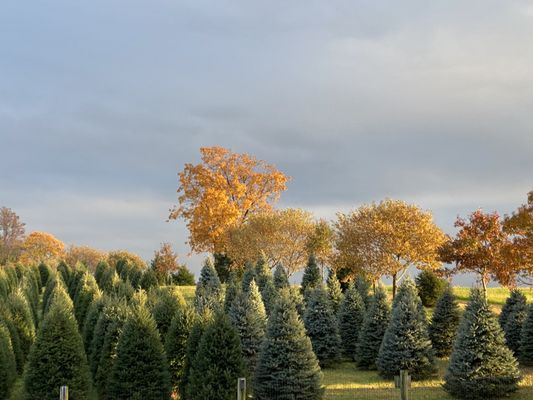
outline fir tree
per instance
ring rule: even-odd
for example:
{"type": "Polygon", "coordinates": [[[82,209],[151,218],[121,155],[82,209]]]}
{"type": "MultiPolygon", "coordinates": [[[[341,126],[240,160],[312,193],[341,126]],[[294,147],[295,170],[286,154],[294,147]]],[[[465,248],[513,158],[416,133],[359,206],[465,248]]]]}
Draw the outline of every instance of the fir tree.
{"type": "Polygon", "coordinates": [[[476,399],[501,398],[516,390],[520,379],[518,364],[511,351],[506,346],[503,332],[496,318],[490,310],[486,300],[481,294],[479,290],[472,290],[471,297],[459,326],[458,335],[454,345],[445,379],[444,389],[449,392],[452,396],[464,399],[476,399]]]}
{"type": "Polygon", "coordinates": [[[180,383],[182,379],[185,366],[187,341],[195,321],[196,315],[193,309],[187,305],[178,309],[172,321],[165,340],[165,347],[173,391],[178,392],[180,383]]]}
{"type": "Polygon", "coordinates": [[[387,300],[387,294],[383,285],[378,285],[375,290],[375,294],[370,302],[369,307],[365,315],[359,335],[358,343],[356,353],[356,358],[357,366],[362,369],[376,369],[376,361],[383,338],[390,319],[390,307],[387,300]]]}
{"type": "Polygon", "coordinates": [[[215,318],[206,328],[199,343],[197,354],[192,364],[190,374],[190,400],[233,400],[235,396],[235,386],[238,378],[243,376],[245,368],[242,358],[239,337],[235,329],[229,321],[227,316],[221,312],[217,312],[215,318]]]}
{"type": "Polygon", "coordinates": [[[301,286],[301,291],[305,299],[306,295],[306,291],[309,289],[319,287],[323,282],[319,266],[318,265],[316,259],[314,255],[310,255],[306,266],[304,270],[301,286]]]}
{"type": "Polygon", "coordinates": [[[267,281],[273,281],[272,273],[270,267],[267,262],[263,253],[261,253],[257,261],[255,268],[255,280],[260,292],[262,291],[265,286],[267,281]]]}
{"type": "Polygon", "coordinates": [[[256,273],[255,268],[252,263],[247,262],[245,265],[242,281],[242,289],[243,291],[247,291],[251,282],[251,281],[256,279],[256,273]]]}
{"type": "Polygon", "coordinates": [[[250,284],[248,292],[241,292],[233,301],[229,314],[230,320],[237,332],[240,340],[243,359],[246,365],[249,375],[252,376],[255,369],[256,362],[260,347],[265,333],[266,323],[266,314],[262,299],[254,279],[250,284]]]}
{"type": "Polygon", "coordinates": [[[436,356],[440,358],[450,356],[456,336],[460,318],[460,311],[451,287],[449,285],[438,300],[436,304],[429,329],[429,334],[432,344],[436,356]]]}
{"type": "Polygon", "coordinates": [[[82,336],[85,348],[88,354],[97,322],[104,307],[105,302],[103,295],[94,300],[88,310],[84,325],[82,332],[82,336]]]}
{"type": "Polygon", "coordinates": [[[196,289],[194,302],[196,310],[200,313],[202,313],[206,310],[214,310],[221,305],[223,293],[221,283],[215,270],[209,258],[206,260],[200,274],[200,277],[197,284],[196,289]]]}
{"type": "Polygon", "coordinates": [[[509,315],[512,311],[514,307],[517,303],[524,305],[528,302],[524,294],[518,289],[512,290],[510,296],[506,300],[505,304],[503,306],[500,314],[498,319],[500,324],[501,328],[505,330],[505,326],[509,315]]]}
{"type": "Polygon", "coordinates": [[[285,269],[281,263],[278,263],[276,267],[275,267],[273,279],[275,288],[278,290],[289,287],[289,282],[287,274],[285,269]]]}
{"type": "Polygon", "coordinates": [[[74,297],[74,302],[75,316],[81,329],[83,329],[83,324],[87,315],[88,310],[90,306],[94,299],[99,297],[102,295],[94,278],[89,272],[85,272],[80,280],[78,288],[74,297]]]}
{"type": "Polygon", "coordinates": [[[10,315],[10,318],[17,332],[24,359],[26,358],[29,353],[32,344],[35,338],[35,327],[33,317],[30,306],[22,290],[16,289],[10,296],[8,300],[8,307],[10,315]]]}
{"type": "Polygon", "coordinates": [[[331,302],[334,313],[337,314],[339,308],[342,301],[343,295],[340,283],[334,270],[330,269],[327,280],[327,286],[328,296],[331,302]]]}
{"type": "Polygon", "coordinates": [[[142,273],[139,280],[139,284],[141,288],[147,291],[151,289],[152,288],[158,287],[159,284],[156,272],[151,269],[148,269],[143,272],[142,273]]]}
{"type": "Polygon", "coordinates": [[[266,310],[267,316],[269,316],[274,307],[277,300],[278,295],[278,291],[276,289],[274,285],[273,280],[268,280],[265,284],[264,288],[261,292],[261,296],[266,310]]]}
{"type": "Polygon", "coordinates": [[[25,362],[25,358],[20,345],[20,340],[18,332],[10,318],[5,316],[0,313],[0,324],[4,323],[3,324],[7,329],[9,333],[13,352],[15,357],[16,367],[17,373],[22,373],[24,368],[25,362]]]}
{"type": "Polygon", "coordinates": [[[313,289],[309,289],[308,296],[308,301],[305,313],[304,321],[307,334],[311,340],[313,350],[323,368],[330,366],[338,360],[340,356],[340,344],[341,344],[337,322],[328,294],[324,287],[322,286],[313,289]]]}
{"type": "Polygon", "coordinates": [[[522,327],[521,335],[520,346],[518,354],[519,358],[521,364],[529,366],[533,366],[533,305],[529,305],[527,308],[527,315],[522,327]]]}
{"type": "Polygon", "coordinates": [[[29,354],[27,367],[24,377],[24,389],[29,399],[56,400],[59,396],[60,386],[65,385],[69,387],[69,392],[73,399],[81,400],[89,398],[91,384],[89,370],[81,336],[78,331],[77,323],[72,314],[72,304],[65,301],[65,297],[60,295],[54,297],[50,309],[38,331],[36,339],[29,354]]]}
{"type": "Polygon", "coordinates": [[[11,388],[16,378],[17,373],[15,356],[14,354],[10,336],[8,329],[0,322],[0,398],[7,399],[11,388]]]}
{"type": "Polygon", "coordinates": [[[304,325],[298,314],[288,291],[284,288],[268,321],[266,334],[260,352],[253,381],[254,398],[258,400],[272,400],[274,392],[277,398],[300,400],[317,400],[322,399],[324,390],[321,384],[322,376],[318,360],[313,352],[311,341],[306,334],[304,325]]]}
{"type": "Polygon", "coordinates": [[[115,361],[112,370],[109,383],[109,396],[113,399],[148,399],[159,400],[170,399],[170,377],[164,352],[155,321],[143,305],[138,305],[128,318],[118,341],[115,361]]]}
{"type": "Polygon", "coordinates": [[[429,270],[424,270],[419,273],[415,279],[417,289],[423,305],[426,307],[433,307],[446,289],[447,283],[445,280],[437,276],[433,271],[429,270]]]}
{"type": "Polygon", "coordinates": [[[236,274],[232,272],[229,277],[225,294],[224,305],[224,310],[227,314],[230,310],[233,302],[242,289],[241,288],[241,283],[238,278],[236,274]]]}
{"type": "Polygon", "coordinates": [[[518,355],[520,344],[522,327],[527,316],[527,305],[525,299],[525,297],[522,293],[521,296],[517,296],[515,302],[513,302],[507,310],[508,311],[507,316],[502,320],[505,321],[503,326],[504,334],[507,346],[512,350],[515,355],[518,355]]]}
{"type": "Polygon", "coordinates": [[[152,308],[152,314],[156,322],[158,330],[163,341],[166,336],[172,320],[178,310],[186,304],[182,294],[171,287],[169,288],[163,288],[155,291],[155,302],[152,308]]]}
{"type": "Polygon", "coordinates": [[[370,294],[371,282],[362,275],[360,274],[356,277],[354,285],[357,291],[358,291],[365,306],[365,308],[369,306],[370,301],[371,297],[370,294]]]}
{"type": "Polygon", "coordinates": [[[399,370],[407,370],[414,380],[425,378],[436,373],[436,361],[429,336],[425,312],[413,281],[407,277],[402,284],[394,300],[391,318],[383,339],[376,362],[379,373],[387,379],[399,374],[399,370]]]}
{"type": "Polygon", "coordinates": [[[365,313],[365,305],[360,295],[355,286],[351,284],[345,294],[340,306],[338,314],[339,331],[341,339],[341,345],[344,355],[353,359],[355,359],[359,333],[362,326],[365,313]]]}
{"type": "Polygon", "coordinates": [[[209,322],[211,317],[209,312],[207,312],[195,319],[189,335],[187,339],[184,364],[181,379],[179,383],[179,388],[180,398],[190,400],[193,395],[191,392],[192,388],[190,384],[191,380],[191,369],[195,359],[198,350],[199,344],[206,327],[209,322]]]}

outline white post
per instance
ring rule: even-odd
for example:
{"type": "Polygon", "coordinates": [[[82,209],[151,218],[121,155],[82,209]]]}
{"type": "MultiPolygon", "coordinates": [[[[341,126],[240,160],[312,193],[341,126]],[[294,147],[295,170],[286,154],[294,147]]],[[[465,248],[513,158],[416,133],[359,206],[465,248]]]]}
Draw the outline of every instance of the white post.
{"type": "Polygon", "coordinates": [[[61,386],[60,389],[60,400],[68,400],[69,395],[68,394],[68,386],[61,386]]]}
{"type": "Polygon", "coordinates": [[[246,398],[246,378],[238,378],[237,387],[237,400],[245,400],[246,398]]]}

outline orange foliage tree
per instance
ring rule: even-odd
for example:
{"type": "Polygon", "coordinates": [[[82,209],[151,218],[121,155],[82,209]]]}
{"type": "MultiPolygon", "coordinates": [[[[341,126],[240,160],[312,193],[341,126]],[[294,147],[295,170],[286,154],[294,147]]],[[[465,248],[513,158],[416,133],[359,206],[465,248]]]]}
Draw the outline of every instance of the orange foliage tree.
{"type": "Polygon", "coordinates": [[[512,256],[514,252],[511,237],[504,230],[498,213],[485,213],[478,209],[466,219],[458,217],[454,225],[459,229],[455,237],[448,237],[448,241],[443,245],[440,251],[442,262],[455,263],[455,267],[448,271],[452,273],[461,272],[473,272],[477,274],[482,285],[485,295],[487,284],[491,278],[506,286],[511,286],[515,283],[516,271],[516,258],[512,256]]]}
{"type": "Polygon", "coordinates": [[[186,222],[189,230],[189,243],[193,252],[201,252],[224,253],[224,235],[229,227],[242,225],[253,214],[271,209],[271,205],[279,198],[280,192],[286,190],[286,184],[289,178],[272,165],[246,154],[233,153],[228,149],[220,147],[205,147],[200,149],[202,162],[196,165],[186,163],[183,171],[179,173],[178,204],[171,210],[169,219],[183,218],[186,222]]]}
{"type": "Polygon", "coordinates": [[[438,269],[440,265],[438,249],[445,241],[445,235],[434,223],[431,213],[423,211],[417,206],[400,201],[388,199],[376,204],[364,205],[349,214],[339,213],[335,226],[336,234],[335,248],[336,246],[335,263],[337,268],[346,269],[353,275],[360,273],[375,281],[382,276],[391,276],[393,280],[393,297],[395,294],[398,281],[403,277],[408,267],[413,266],[420,269],[438,269]]]}
{"type": "Polygon", "coordinates": [[[25,238],[23,245],[23,250],[19,261],[24,264],[35,264],[44,263],[51,264],[63,257],[65,246],[63,242],[57,239],[51,234],[44,232],[33,232],[25,238]]]}
{"type": "Polygon", "coordinates": [[[178,259],[178,255],[174,252],[170,243],[161,243],[161,248],[154,252],[154,257],[151,262],[151,267],[154,271],[163,276],[168,276],[171,272],[175,271],[179,268],[178,259]]]}
{"type": "Polygon", "coordinates": [[[134,265],[142,269],[146,268],[146,264],[144,260],[139,256],[133,253],[129,252],[125,250],[115,250],[109,252],[107,256],[107,262],[111,267],[116,268],[118,262],[123,261],[133,266],[134,265]]]}
{"type": "Polygon", "coordinates": [[[99,262],[105,261],[107,257],[106,253],[88,246],[79,246],[71,245],[67,250],[64,257],[65,261],[68,265],[74,266],[77,262],[83,263],[90,271],[94,272],[99,262]]]}

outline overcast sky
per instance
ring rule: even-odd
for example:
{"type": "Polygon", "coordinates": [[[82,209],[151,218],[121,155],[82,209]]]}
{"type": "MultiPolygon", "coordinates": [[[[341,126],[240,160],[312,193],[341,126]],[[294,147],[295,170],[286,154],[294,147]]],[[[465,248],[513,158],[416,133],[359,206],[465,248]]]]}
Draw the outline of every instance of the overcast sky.
{"type": "Polygon", "coordinates": [[[433,212],[438,225],[452,233],[454,219],[478,208],[507,214],[526,200],[526,193],[533,188],[533,4],[528,1],[501,0],[435,1],[289,1],[69,0],[47,1],[2,0],[0,18],[0,204],[14,209],[27,224],[27,230],[49,231],[65,242],[105,249],[126,248],[148,260],[162,241],[170,241],[195,273],[199,268],[199,257],[187,258],[185,223],[165,221],[170,207],[176,202],[177,173],[186,162],[199,162],[199,147],[217,145],[252,154],[273,164],[293,178],[279,205],[303,207],[326,219],[363,203],[390,197],[411,201],[433,212]]]}

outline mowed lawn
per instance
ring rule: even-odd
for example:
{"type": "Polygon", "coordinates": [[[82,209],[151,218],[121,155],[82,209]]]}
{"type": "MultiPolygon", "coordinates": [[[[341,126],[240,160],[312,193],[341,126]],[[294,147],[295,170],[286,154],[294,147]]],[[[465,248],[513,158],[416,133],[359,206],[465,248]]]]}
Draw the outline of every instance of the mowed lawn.
{"type": "MultiPolygon", "coordinates": [[[[395,389],[393,382],[381,378],[376,371],[361,371],[356,368],[354,362],[344,361],[334,367],[323,370],[326,391],[325,400],[394,400],[399,399],[399,389],[395,389]]],[[[433,379],[413,382],[410,394],[411,400],[435,400],[454,399],[442,389],[443,378],[447,367],[447,360],[439,360],[439,374],[433,379]]],[[[533,399],[533,368],[522,368],[523,378],[518,391],[508,398],[511,400],[520,400],[533,399]]],[[[504,288],[488,288],[488,301],[496,315],[501,311],[501,307],[509,295],[509,290],[504,288]]],[[[462,308],[467,304],[470,288],[455,287],[454,292],[462,308]]],[[[180,287],[180,290],[187,301],[193,301],[195,288],[191,286],[180,287]]],[[[522,289],[529,302],[533,302],[533,290],[522,289]]],[[[432,310],[430,308],[427,315],[431,314],[432,310]]]]}

